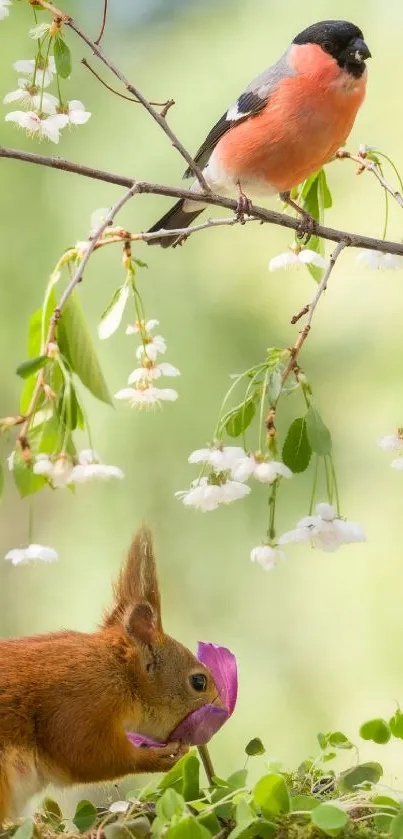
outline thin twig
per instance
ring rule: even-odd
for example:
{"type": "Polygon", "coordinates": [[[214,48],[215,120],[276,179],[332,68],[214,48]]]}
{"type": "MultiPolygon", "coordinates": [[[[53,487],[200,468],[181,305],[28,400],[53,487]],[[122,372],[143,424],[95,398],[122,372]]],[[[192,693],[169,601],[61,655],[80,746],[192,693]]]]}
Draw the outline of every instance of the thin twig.
{"type": "MultiPolygon", "coordinates": [[[[56,329],[64,307],[77,285],[81,282],[85,269],[90,257],[96,246],[98,240],[114,219],[123,206],[137,193],[137,187],[135,183],[111,208],[99,227],[95,230],[88,244],[82,259],[60,299],[58,304],[54,311],[50,320],[46,341],[42,351],[42,355],[48,355],[51,346],[55,341],[56,329]]],[[[39,373],[24,422],[18,437],[18,442],[23,450],[29,448],[27,436],[31,419],[35,412],[38,401],[44,385],[43,368],[39,373]]]]}
{"type": "Polygon", "coordinates": [[[403,195],[391,185],[383,176],[375,162],[367,159],[364,154],[354,154],[343,149],[339,149],[336,155],[337,158],[342,159],[349,159],[357,163],[359,166],[358,175],[364,170],[371,172],[377,179],[384,189],[391,195],[401,208],[403,208],[403,195]]]}
{"type": "Polygon", "coordinates": [[[108,8],[108,0],[104,0],[103,14],[100,32],[96,40],[95,39],[95,44],[99,45],[100,42],[103,36],[106,24],[108,8]]]}
{"type": "MultiPolygon", "coordinates": [[[[81,62],[95,77],[105,88],[117,96],[127,101],[137,104],[142,104],[139,100],[132,97],[127,96],[121,93],[105,82],[100,75],[96,72],[84,57],[81,62]]],[[[162,112],[164,117],[171,106],[172,107],[175,103],[174,99],[170,99],[165,102],[150,102],[150,105],[163,108],[162,112]]]]}
{"type": "Polygon", "coordinates": [[[37,0],[41,6],[51,12],[55,17],[73,30],[90,48],[93,52],[125,86],[128,91],[137,98],[148,112],[158,124],[171,141],[172,144],[185,160],[199,182],[201,189],[203,193],[209,193],[210,189],[204,177],[203,173],[169,126],[163,114],[158,113],[148,100],[143,95],[140,90],[133,86],[119,69],[105,54],[101,48],[91,39],[85,34],[73,18],[45,0],[37,0]]]}
{"type": "MultiPolygon", "coordinates": [[[[177,198],[184,198],[190,201],[200,202],[201,195],[185,189],[142,181],[137,182],[132,178],[74,163],[64,159],[38,155],[20,150],[0,147],[0,158],[14,159],[77,174],[86,177],[129,188],[136,182],[138,193],[153,194],[177,198]]],[[[320,238],[335,242],[344,242],[346,246],[354,248],[370,249],[385,253],[403,256],[403,244],[395,242],[373,238],[321,225],[317,225],[315,232],[320,238]]],[[[298,231],[302,230],[300,220],[279,212],[252,205],[250,211],[252,217],[259,220],[263,223],[267,223],[298,231]]],[[[203,204],[222,207],[236,212],[238,207],[237,201],[212,193],[203,196],[203,204]]]]}
{"type": "MultiPolygon", "coordinates": [[[[281,375],[281,382],[283,386],[290,375],[296,368],[297,359],[306,340],[310,332],[313,316],[320,299],[322,295],[326,290],[329,279],[337,260],[341,253],[350,243],[345,241],[340,241],[331,256],[323,277],[311,302],[305,308],[304,314],[308,314],[306,322],[297,339],[294,345],[290,350],[290,355],[288,363],[283,371],[281,375]]],[[[271,406],[266,419],[266,427],[269,434],[273,433],[276,409],[282,390],[281,388],[275,404],[271,406]]],[[[302,309],[295,317],[297,322],[302,316],[302,309]]]]}

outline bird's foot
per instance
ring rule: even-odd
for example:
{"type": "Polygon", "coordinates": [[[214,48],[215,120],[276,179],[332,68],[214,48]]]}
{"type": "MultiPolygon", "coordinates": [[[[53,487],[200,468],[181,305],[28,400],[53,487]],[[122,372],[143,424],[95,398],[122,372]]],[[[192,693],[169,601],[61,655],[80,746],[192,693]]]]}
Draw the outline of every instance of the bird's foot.
{"type": "Polygon", "coordinates": [[[245,215],[251,215],[252,202],[245,194],[242,190],[241,186],[238,182],[238,195],[236,212],[236,216],[240,223],[243,224],[245,223],[245,215]]]}
{"type": "Polygon", "coordinates": [[[300,240],[305,238],[304,244],[308,244],[309,241],[312,235],[317,235],[318,221],[298,204],[291,197],[289,192],[284,192],[279,194],[282,201],[283,201],[295,210],[299,214],[301,219],[297,229],[297,236],[300,240]]]}

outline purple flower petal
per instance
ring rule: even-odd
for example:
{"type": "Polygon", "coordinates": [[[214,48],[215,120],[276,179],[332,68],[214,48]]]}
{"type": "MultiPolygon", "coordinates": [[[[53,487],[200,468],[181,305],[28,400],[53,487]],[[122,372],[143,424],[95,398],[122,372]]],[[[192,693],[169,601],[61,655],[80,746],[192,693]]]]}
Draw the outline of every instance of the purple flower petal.
{"type": "Polygon", "coordinates": [[[206,744],[228,719],[228,712],[224,709],[211,704],[208,704],[190,713],[169,736],[169,741],[179,741],[193,745],[202,745],[206,744]]]}
{"type": "Polygon", "coordinates": [[[221,700],[228,711],[228,717],[232,714],[236,704],[238,683],[236,658],[227,648],[215,645],[209,642],[199,642],[197,652],[197,658],[211,671],[220,696],[221,700]]]}
{"type": "MultiPolygon", "coordinates": [[[[214,679],[219,695],[224,707],[219,707],[212,704],[207,704],[190,713],[169,736],[168,742],[179,740],[190,745],[205,745],[233,713],[237,698],[237,669],[236,658],[227,648],[215,645],[209,642],[198,642],[197,657],[211,673],[214,679]]],[[[156,747],[166,745],[138,734],[129,732],[127,736],[135,746],[156,747]]]]}

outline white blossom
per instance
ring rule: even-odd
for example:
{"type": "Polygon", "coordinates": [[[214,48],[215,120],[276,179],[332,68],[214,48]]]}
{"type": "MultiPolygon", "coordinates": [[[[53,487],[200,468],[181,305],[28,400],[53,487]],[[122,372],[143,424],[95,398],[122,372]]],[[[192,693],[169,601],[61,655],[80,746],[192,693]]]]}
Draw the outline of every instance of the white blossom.
{"type": "Polygon", "coordinates": [[[279,544],[285,544],[291,542],[303,543],[308,541],[313,546],[328,552],[336,551],[342,544],[365,541],[366,538],[362,527],[359,523],[347,521],[337,516],[335,508],[327,503],[321,503],[316,506],[316,516],[306,516],[299,521],[295,529],[284,534],[279,538],[279,544]]]}
{"type": "Polygon", "coordinates": [[[269,263],[269,270],[272,272],[280,268],[284,268],[295,265],[305,264],[311,264],[323,269],[326,269],[328,265],[328,261],[320,254],[310,249],[304,249],[296,253],[291,250],[280,254],[272,258],[269,263]]]}
{"type": "Polygon", "coordinates": [[[36,456],[33,468],[34,474],[47,478],[54,488],[63,488],[67,486],[71,483],[71,477],[73,469],[73,464],[70,458],[66,454],[61,454],[54,462],[47,454],[41,453],[36,456]]]}
{"type": "Polygon", "coordinates": [[[8,16],[9,14],[9,8],[12,4],[12,0],[0,0],[0,20],[2,20],[8,16]]]}
{"type": "Polygon", "coordinates": [[[242,498],[249,494],[250,488],[244,484],[231,480],[227,480],[221,483],[210,483],[208,477],[204,477],[199,480],[194,481],[190,489],[183,491],[176,492],[175,495],[182,501],[185,506],[193,507],[202,511],[211,511],[215,509],[221,504],[228,504],[234,501],[242,498]]]}
{"type": "Polygon", "coordinates": [[[91,112],[85,111],[84,104],[79,100],[72,100],[67,103],[66,111],[64,108],[61,112],[66,114],[68,118],[68,122],[72,125],[79,125],[84,124],[88,121],[91,116],[91,112]]]}
{"type": "Polygon", "coordinates": [[[159,321],[155,319],[150,319],[145,322],[137,322],[133,324],[129,324],[126,329],[126,334],[136,334],[140,333],[143,328],[148,334],[155,328],[159,325],[159,321]]]}
{"type": "Polygon", "coordinates": [[[35,76],[35,83],[39,88],[48,87],[56,73],[56,67],[54,57],[50,56],[48,59],[47,64],[45,68],[37,68],[35,73],[36,59],[22,60],[18,60],[13,64],[13,68],[18,72],[30,76],[33,80],[35,76]]]}
{"type": "Polygon", "coordinates": [[[15,463],[15,456],[16,454],[15,450],[13,450],[10,455],[6,458],[8,466],[9,471],[13,471],[15,463]]]}
{"type": "Polygon", "coordinates": [[[265,459],[255,455],[250,455],[238,461],[232,468],[232,476],[237,480],[242,481],[246,481],[253,477],[262,483],[273,483],[279,477],[292,478],[292,471],[284,464],[280,462],[265,459]]]}
{"type": "Polygon", "coordinates": [[[392,435],[385,435],[378,439],[378,445],[383,449],[390,452],[400,450],[403,446],[403,437],[397,433],[392,435]]]}
{"type": "Polygon", "coordinates": [[[42,118],[36,113],[32,111],[25,112],[23,111],[14,111],[6,114],[5,121],[14,122],[21,127],[25,129],[31,134],[38,134],[40,138],[44,137],[57,144],[60,137],[60,131],[68,122],[68,116],[61,114],[55,114],[42,118]]]}
{"type": "Polygon", "coordinates": [[[259,564],[266,570],[272,570],[275,568],[279,561],[283,561],[286,559],[285,555],[281,550],[267,545],[261,545],[251,549],[250,560],[259,564]]]}
{"type": "Polygon", "coordinates": [[[11,561],[13,565],[23,565],[38,560],[50,563],[58,560],[58,554],[54,549],[38,544],[33,543],[24,548],[10,550],[5,556],[5,559],[11,561]]]}
{"type": "Polygon", "coordinates": [[[152,337],[150,335],[145,345],[141,344],[136,351],[136,355],[137,359],[141,359],[145,355],[148,359],[152,361],[156,361],[158,354],[164,354],[167,347],[165,339],[161,335],[157,335],[152,337]]]}
{"type": "Polygon", "coordinates": [[[178,394],[175,390],[167,388],[157,388],[151,385],[147,386],[142,385],[134,388],[125,388],[115,393],[114,398],[126,401],[133,407],[149,407],[153,405],[157,405],[162,401],[174,401],[178,398],[178,394]]]}
{"type": "Polygon", "coordinates": [[[46,92],[41,92],[39,88],[30,84],[29,80],[23,79],[18,79],[18,88],[5,95],[3,100],[3,104],[9,104],[12,102],[19,102],[22,107],[26,107],[31,111],[38,112],[40,111],[48,115],[55,114],[59,102],[58,98],[46,92]]]}
{"type": "Polygon", "coordinates": [[[361,263],[366,267],[371,269],[386,270],[394,270],[403,267],[403,258],[399,256],[368,249],[361,251],[357,257],[357,262],[361,263]]]}
{"type": "Polygon", "coordinates": [[[132,371],[128,378],[128,384],[134,384],[143,381],[151,381],[157,379],[161,376],[174,377],[180,376],[180,371],[172,365],[168,363],[161,363],[161,364],[144,367],[139,367],[132,371]]]}
{"type": "Polygon", "coordinates": [[[391,468],[395,469],[396,470],[403,470],[403,456],[400,457],[395,459],[394,459],[391,464],[391,468]]]}
{"type": "Polygon", "coordinates": [[[119,468],[115,466],[102,464],[98,454],[92,449],[80,451],[78,458],[78,464],[72,470],[70,478],[70,483],[81,484],[93,479],[99,479],[106,480],[110,478],[124,479],[124,472],[119,468]]]}
{"type": "Polygon", "coordinates": [[[208,448],[197,450],[191,453],[188,459],[188,463],[205,463],[212,467],[216,472],[220,472],[230,470],[239,462],[247,458],[247,456],[243,448],[236,446],[224,446],[218,442],[217,444],[208,448]]]}

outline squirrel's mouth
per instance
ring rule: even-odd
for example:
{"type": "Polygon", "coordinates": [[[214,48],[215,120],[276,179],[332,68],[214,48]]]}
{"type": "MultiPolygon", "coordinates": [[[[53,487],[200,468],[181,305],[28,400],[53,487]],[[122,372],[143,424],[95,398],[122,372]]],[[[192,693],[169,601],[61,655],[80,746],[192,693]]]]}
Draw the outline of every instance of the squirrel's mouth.
{"type": "MultiPolygon", "coordinates": [[[[213,703],[208,703],[191,712],[171,733],[168,738],[168,742],[179,741],[192,745],[205,745],[222,726],[232,714],[235,707],[237,696],[237,666],[235,656],[226,648],[215,645],[209,642],[198,642],[197,658],[210,670],[217,688],[217,696],[213,703]],[[214,703],[218,699],[220,705],[214,703]]],[[[135,746],[155,747],[166,745],[135,733],[129,732],[127,736],[135,746]]]]}

